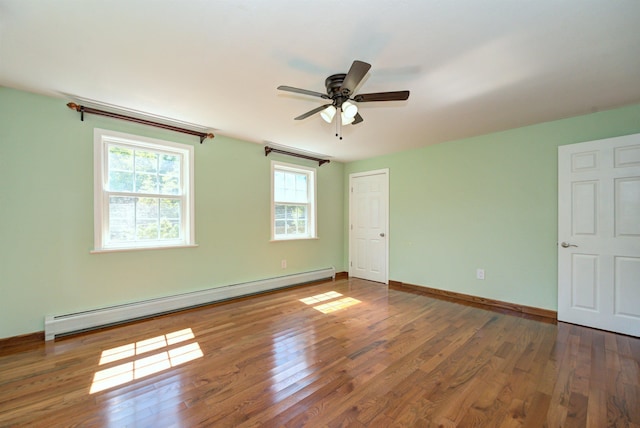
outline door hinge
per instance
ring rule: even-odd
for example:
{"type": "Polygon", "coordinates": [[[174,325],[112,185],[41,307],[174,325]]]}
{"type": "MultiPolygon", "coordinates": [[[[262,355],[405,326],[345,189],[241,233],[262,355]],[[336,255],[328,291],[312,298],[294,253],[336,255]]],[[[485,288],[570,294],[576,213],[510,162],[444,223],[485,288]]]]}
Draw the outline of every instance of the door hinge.
{"type": "Polygon", "coordinates": [[[350,262],[350,267],[352,267],[352,262],[350,262]]]}
{"type": "Polygon", "coordinates": [[[351,230],[353,230],[353,224],[351,224],[350,227],[351,230]]]}

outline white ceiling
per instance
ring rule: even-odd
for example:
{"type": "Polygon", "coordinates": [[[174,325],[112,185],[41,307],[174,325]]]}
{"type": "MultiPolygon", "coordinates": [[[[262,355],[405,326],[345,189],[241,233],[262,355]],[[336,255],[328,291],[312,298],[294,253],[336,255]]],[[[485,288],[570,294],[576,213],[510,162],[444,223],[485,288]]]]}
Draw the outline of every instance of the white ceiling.
{"type": "Polygon", "coordinates": [[[640,0],[353,0],[349,1],[255,0],[0,0],[0,85],[58,96],[69,94],[209,127],[216,133],[259,143],[267,141],[327,155],[342,161],[361,159],[474,135],[478,135],[640,102],[640,0]],[[282,84],[324,93],[324,78],[333,73],[346,73],[355,58],[373,65],[357,93],[411,90],[409,101],[359,104],[364,123],[344,127],[342,142],[335,137],[335,126],[324,122],[318,114],[299,122],[293,118],[324,103],[321,99],[275,90],[282,84]]]}

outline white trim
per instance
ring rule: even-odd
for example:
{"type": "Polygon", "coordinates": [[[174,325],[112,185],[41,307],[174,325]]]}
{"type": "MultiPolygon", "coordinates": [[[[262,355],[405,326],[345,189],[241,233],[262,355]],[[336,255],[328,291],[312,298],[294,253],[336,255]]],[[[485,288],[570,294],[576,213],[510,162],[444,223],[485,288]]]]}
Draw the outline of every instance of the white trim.
{"type": "Polygon", "coordinates": [[[200,124],[188,122],[173,118],[150,113],[145,111],[137,110],[88,98],[78,96],[70,93],[60,92],[65,98],[69,98],[73,101],[86,107],[91,107],[105,110],[114,113],[127,115],[142,119],[156,121],[168,125],[176,126],[200,132],[206,133],[211,132],[214,128],[200,124]]]}
{"type": "Polygon", "coordinates": [[[352,176],[354,178],[359,178],[357,177],[376,175],[384,174],[388,176],[390,171],[389,168],[385,168],[381,169],[368,171],[365,171],[357,173],[351,173],[349,176],[351,180],[352,176]]]}
{"type": "MultiPolygon", "coordinates": [[[[94,133],[94,248],[91,253],[147,249],[191,247],[195,245],[195,204],[194,197],[195,193],[194,172],[194,147],[189,145],[119,132],[95,128],[94,133]],[[181,155],[181,175],[182,197],[181,212],[183,239],[175,240],[140,242],[119,245],[106,243],[104,238],[108,232],[108,213],[108,194],[103,191],[107,184],[107,163],[108,157],[107,148],[109,144],[116,144],[134,148],[148,148],[156,152],[181,155]]],[[[144,196],[144,195],[132,193],[133,196],[144,196]]]]}
{"type": "Polygon", "coordinates": [[[106,253],[123,252],[135,251],[148,250],[162,250],[166,249],[189,248],[195,248],[200,246],[197,244],[190,245],[171,245],[147,247],[132,247],[116,248],[98,249],[90,250],[90,254],[106,253]]]}
{"type": "Polygon", "coordinates": [[[320,238],[316,236],[317,237],[306,237],[300,238],[272,239],[268,242],[286,242],[291,241],[310,240],[317,240],[320,238]]]}

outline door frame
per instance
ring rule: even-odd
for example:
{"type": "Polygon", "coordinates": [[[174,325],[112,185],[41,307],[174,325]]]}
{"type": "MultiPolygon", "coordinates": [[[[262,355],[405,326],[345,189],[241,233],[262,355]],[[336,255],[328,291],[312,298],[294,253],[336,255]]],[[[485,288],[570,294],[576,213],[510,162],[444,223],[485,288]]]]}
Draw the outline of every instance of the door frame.
{"type": "Polygon", "coordinates": [[[384,175],[385,179],[386,205],[385,227],[384,254],[385,273],[384,284],[389,285],[389,222],[390,190],[389,181],[390,172],[389,168],[384,168],[382,169],[372,170],[349,174],[349,187],[348,185],[349,203],[348,234],[348,271],[350,278],[352,275],[352,265],[353,243],[352,235],[353,215],[353,211],[352,207],[353,201],[353,180],[360,177],[376,175],[384,175]]]}

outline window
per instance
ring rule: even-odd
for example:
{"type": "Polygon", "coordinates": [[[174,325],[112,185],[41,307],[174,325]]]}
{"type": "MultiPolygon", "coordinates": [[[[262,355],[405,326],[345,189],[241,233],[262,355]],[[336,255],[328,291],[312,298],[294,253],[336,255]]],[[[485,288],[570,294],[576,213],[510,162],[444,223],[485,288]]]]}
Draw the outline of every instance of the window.
{"type": "Polygon", "coordinates": [[[194,245],[193,174],[193,147],[186,145],[97,129],[94,132],[94,209],[95,251],[126,249],[151,248],[194,245]]]}
{"type": "Polygon", "coordinates": [[[272,208],[271,213],[272,218],[271,225],[273,240],[307,239],[316,238],[316,228],[315,169],[273,161],[271,161],[272,208]]]}

